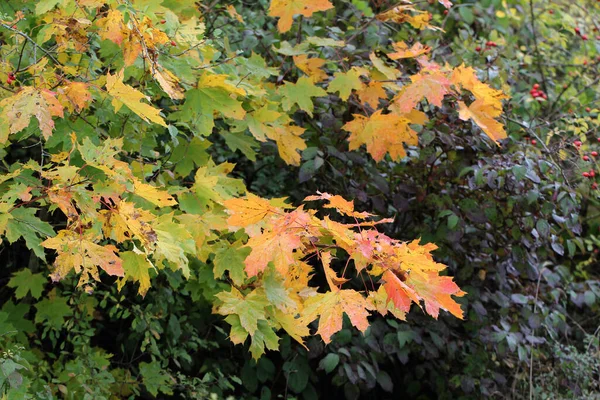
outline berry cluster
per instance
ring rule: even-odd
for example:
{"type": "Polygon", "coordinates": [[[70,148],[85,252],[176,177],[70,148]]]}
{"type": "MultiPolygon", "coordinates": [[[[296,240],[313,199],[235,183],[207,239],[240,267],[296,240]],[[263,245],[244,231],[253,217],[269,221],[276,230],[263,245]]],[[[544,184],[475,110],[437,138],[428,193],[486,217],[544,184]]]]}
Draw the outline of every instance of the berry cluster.
{"type": "Polygon", "coordinates": [[[16,80],[14,73],[9,73],[7,77],[6,83],[10,85],[11,84],[16,80]]]}
{"type": "MultiPolygon", "coordinates": [[[[488,50],[492,48],[492,47],[496,47],[498,46],[496,42],[492,41],[487,41],[485,45],[485,49],[483,50],[488,50]]],[[[482,51],[482,47],[481,46],[477,46],[475,49],[476,52],[478,52],[482,51]]]]}
{"type": "Polygon", "coordinates": [[[547,95],[544,91],[540,89],[540,85],[536,83],[536,84],[533,85],[531,90],[530,91],[531,96],[539,101],[547,100],[547,95]]]}
{"type": "MultiPolygon", "coordinates": [[[[584,154],[581,159],[585,162],[589,162],[598,157],[599,155],[598,151],[592,151],[588,154],[590,155],[584,154]]],[[[584,178],[595,179],[596,173],[593,168],[588,171],[581,172],[584,178]]],[[[582,144],[580,140],[574,140],[573,144],[579,152],[582,144]]],[[[596,182],[592,182],[591,187],[594,190],[598,188],[598,184],[596,182]]],[[[600,143],[600,138],[597,138],[598,142],[600,143]]]]}

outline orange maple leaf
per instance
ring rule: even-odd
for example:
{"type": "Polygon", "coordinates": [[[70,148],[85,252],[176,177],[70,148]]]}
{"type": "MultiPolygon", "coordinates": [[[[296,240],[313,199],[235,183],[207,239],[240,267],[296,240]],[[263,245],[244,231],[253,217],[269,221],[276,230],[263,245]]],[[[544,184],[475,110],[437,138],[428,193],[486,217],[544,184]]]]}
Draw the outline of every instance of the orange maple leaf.
{"type": "Polygon", "coordinates": [[[342,197],[338,195],[333,195],[326,193],[316,192],[319,194],[317,195],[308,196],[303,200],[306,201],[326,200],[329,202],[323,208],[335,208],[339,212],[344,215],[350,216],[363,219],[373,215],[367,212],[358,212],[354,211],[354,205],[353,201],[347,201],[342,197]]]}
{"type": "Polygon", "coordinates": [[[430,48],[419,43],[415,43],[410,49],[405,42],[401,41],[402,42],[397,42],[392,45],[395,51],[395,52],[386,54],[393,60],[408,58],[414,58],[421,55],[426,54],[430,51],[430,48]]]}
{"type": "Polygon", "coordinates": [[[342,128],[350,132],[349,143],[349,150],[354,150],[365,144],[368,152],[370,153],[375,161],[381,161],[388,152],[393,160],[398,160],[406,156],[406,152],[404,148],[404,143],[411,145],[419,144],[416,132],[410,128],[408,119],[395,114],[382,114],[382,110],[379,110],[369,117],[356,114],[355,119],[345,124],[342,128]]]}
{"type": "Polygon", "coordinates": [[[461,120],[466,121],[470,119],[474,121],[488,136],[498,144],[498,141],[507,137],[503,124],[494,119],[501,115],[502,109],[500,109],[491,104],[485,104],[485,100],[479,99],[472,102],[470,106],[466,106],[464,102],[459,101],[459,116],[461,120]]]}
{"type": "Polygon", "coordinates": [[[438,107],[442,107],[442,102],[446,94],[450,93],[451,82],[445,73],[439,70],[423,71],[415,75],[411,76],[412,83],[405,87],[403,90],[394,100],[399,110],[403,113],[407,113],[412,109],[424,98],[425,98],[432,104],[438,107]]]}
{"type": "Polygon", "coordinates": [[[323,11],[333,8],[333,4],[328,0],[272,0],[269,9],[269,15],[275,17],[280,17],[277,25],[280,32],[283,33],[290,30],[293,20],[293,16],[299,14],[309,18],[314,12],[323,11]]]}

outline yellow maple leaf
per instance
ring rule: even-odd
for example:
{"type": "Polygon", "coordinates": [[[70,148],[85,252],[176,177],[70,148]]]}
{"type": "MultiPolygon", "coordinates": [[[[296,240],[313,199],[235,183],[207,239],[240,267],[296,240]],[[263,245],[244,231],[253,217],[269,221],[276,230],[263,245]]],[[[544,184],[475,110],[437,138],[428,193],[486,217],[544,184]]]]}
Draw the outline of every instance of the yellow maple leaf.
{"type": "Polygon", "coordinates": [[[80,233],[69,230],[62,230],[54,237],[45,240],[42,244],[45,248],[53,249],[57,251],[58,255],[55,261],[53,273],[51,275],[52,280],[56,282],[67,276],[69,272],[73,270],[77,273],[82,273],[78,286],[82,286],[88,282],[90,278],[99,280],[98,270],[94,267],[99,267],[110,275],[117,276],[124,276],[124,271],[122,265],[122,260],[116,255],[117,251],[116,247],[110,245],[102,246],[94,243],[93,239],[80,233]]]}
{"type": "Polygon", "coordinates": [[[345,200],[342,196],[337,195],[333,195],[326,193],[317,192],[319,195],[313,195],[305,197],[304,201],[328,200],[328,204],[323,207],[325,208],[335,208],[339,212],[344,215],[350,216],[356,218],[364,219],[374,215],[367,212],[358,212],[354,210],[354,202],[345,200]]]}
{"type": "Polygon", "coordinates": [[[354,290],[348,289],[323,293],[319,293],[307,299],[305,305],[302,317],[305,322],[310,322],[319,317],[319,323],[317,332],[326,344],[330,343],[332,335],[338,332],[342,329],[343,316],[344,312],[349,318],[353,326],[357,328],[364,333],[369,326],[368,318],[370,311],[376,308],[364,298],[362,294],[354,290]]]}
{"type": "Polygon", "coordinates": [[[264,199],[249,192],[245,198],[235,198],[223,201],[223,203],[230,215],[227,222],[230,226],[241,227],[245,227],[259,222],[272,213],[278,211],[278,208],[274,207],[269,200],[264,199]]]}
{"type": "Polygon", "coordinates": [[[326,62],[326,60],[319,58],[308,58],[308,56],[304,54],[296,56],[294,56],[293,60],[296,66],[303,72],[313,79],[313,82],[317,83],[323,80],[328,76],[326,72],[320,69],[326,62]]]}
{"type": "Polygon", "coordinates": [[[473,102],[470,106],[466,106],[465,102],[459,101],[459,116],[461,120],[466,121],[469,119],[473,120],[490,138],[498,144],[498,141],[507,137],[503,124],[494,119],[501,115],[502,109],[490,104],[486,104],[484,100],[478,99],[473,102]]]}
{"type": "Polygon", "coordinates": [[[323,11],[333,8],[333,4],[328,0],[272,0],[269,9],[269,15],[273,17],[278,17],[280,18],[277,25],[278,29],[281,33],[289,31],[293,21],[293,16],[299,14],[309,18],[314,12],[323,11]]]}
{"type": "Polygon", "coordinates": [[[301,155],[297,152],[304,150],[307,146],[305,142],[301,137],[305,130],[306,129],[296,126],[286,125],[288,126],[278,126],[268,127],[266,134],[268,138],[274,140],[277,144],[279,154],[285,162],[291,165],[300,165],[301,155]]]}
{"type": "Polygon", "coordinates": [[[149,100],[150,99],[141,92],[130,86],[123,83],[124,70],[122,70],[115,75],[107,74],[106,79],[106,87],[108,94],[113,97],[112,105],[117,113],[123,104],[124,104],[133,112],[139,116],[144,120],[148,122],[150,121],[166,127],[167,126],[163,118],[159,115],[160,110],[153,107],[151,105],[140,102],[140,100],[145,99],[149,100]]]}
{"type": "Polygon", "coordinates": [[[406,156],[406,152],[403,144],[414,145],[418,144],[418,140],[416,132],[410,128],[408,119],[395,114],[382,114],[382,110],[379,110],[369,117],[358,115],[354,115],[355,119],[345,124],[342,128],[352,134],[348,138],[350,150],[358,149],[361,145],[365,144],[368,151],[375,161],[381,161],[387,152],[396,161],[406,156]]]}
{"type": "Polygon", "coordinates": [[[154,69],[153,76],[170,98],[176,100],[180,100],[184,98],[184,90],[179,84],[179,79],[173,73],[168,70],[157,64],[154,69]]]}
{"type": "Polygon", "coordinates": [[[159,207],[166,207],[176,205],[177,203],[172,196],[167,193],[166,191],[162,191],[157,188],[146,183],[144,183],[136,179],[134,182],[134,194],[135,194],[141,197],[159,207]]]}
{"type": "Polygon", "coordinates": [[[121,45],[123,41],[129,34],[129,30],[125,24],[123,18],[123,14],[118,10],[111,9],[107,13],[105,17],[99,19],[96,24],[99,28],[99,34],[102,39],[110,40],[119,45],[121,45]]]}
{"type": "Polygon", "coordinates": [[[50,91],[45,89],[37,89],[33,87],[26,86],[15,94],[2,100],[0,104],[2,111],[0,115],[1,120],[0,125],[0,143],[6,142],[9,134],[13,134],[21,131],[30,125],[30,118],[34,117],[38,120],[39,128],[46,140],[50,137],[54,128],[54,122],[52,118],[56,116],[60,117],[64,117],[63,107],[56,98],[56,93],[50,91]]]}
{"type": "Polygon", "coordinates": [[[236,19],[238,22],[243,23],[244,23],[244,21],[242,17],[236,10],[234,6],[230,4],[230,5],[227,6],[226,9],[228,13],[231,17],[236,19]]]}

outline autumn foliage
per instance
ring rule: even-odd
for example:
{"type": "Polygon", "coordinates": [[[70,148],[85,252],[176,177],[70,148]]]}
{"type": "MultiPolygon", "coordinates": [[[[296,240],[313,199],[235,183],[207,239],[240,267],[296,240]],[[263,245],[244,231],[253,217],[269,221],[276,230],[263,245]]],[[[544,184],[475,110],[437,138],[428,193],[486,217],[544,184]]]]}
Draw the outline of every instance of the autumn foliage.
{"type": "MultiPolygon", "coordinates": [[[[378,231],[378,225],[392,222],[354,209],[354,203],[334,194],[317,193],[295,207],[280,198],[265,199],[248,192],[243,182],[233,177],[234,163],[215,163],[209,155],[210,137],[218,136],[229,149],[255,161],[261,144],[274,142],[283,161],[298,166],[306,146],[303,127],[293,118],[298,112],[313,117],[316,100],[326,98],[353,106],[352,118],[344,124],[349,152],[364,148],[375,161],[404,159],[428,121],[423,105],[429,109],[450,105],[463,121],[471,121],[495,143],[507,136],[499,119],[505,94],[480,81],[472,67],[436,64],[429,56],[431,49],[418,43],[395,42],[384,54],[371,52],[362,65],[332,70],[316,50],[343,47],[345,42],[308,36],[292,44],[283,41],[274,51],[292,63],[299,77],[294,79],[256,53],[235,54],[203,37],[205,28],[195,1],[159,2],[108,0],[44,0],[24,3],[26,10],[3,16],[0,26],[4,43],[0,52],[0,80],[15,79],[0,86],[0,143],[9,155],[12,148],[33,143],[41,149],[37,156],[13,160],[0,174],[0,234],[9,245],[21,239],[44,265],[53,283],[76,274],[81,289],[92,292],[99,281],[136,286],[140,296],[145,296],[162,269],[180,271],[186,279],[197,280],[201,264],[227,287],[212,297],[213,310],[231,324],[230,339],[238,345],[250,339],[250,352],[257,359],[268,349],[277,350],[281,329],[300,343],[311,334],[311,323],[326,344],[341,329],[345,314],[356,328],[365,332],[372,312],[404,319],[414,303],[436,319],[442,309],[461,319],[464,315],[456,298],[465,294],[450,277],[441,275],[446,267],[434,260],[435,245],[398,241],[378,231]],[[415,63],[419,72],[407,77],[399,66],[403,62],[415,63]],[[310,279],[316,274],[325,275],[327,287],[313,287],[310,279]],[[361,282],[362,291],[352,287],[350,281],[361,282]]],[[[282,34],[300,19],[337,11],[328,0],[271,0],[269,14],[282,34]]],[[[375,19],[392,24],[408,24],[417,29],[433,29],[429,14],[412,5],[399,5],[379,14],[375,19]]],[[[228,11],[239,21],[244,21],[232,6],[228,11]]]]}

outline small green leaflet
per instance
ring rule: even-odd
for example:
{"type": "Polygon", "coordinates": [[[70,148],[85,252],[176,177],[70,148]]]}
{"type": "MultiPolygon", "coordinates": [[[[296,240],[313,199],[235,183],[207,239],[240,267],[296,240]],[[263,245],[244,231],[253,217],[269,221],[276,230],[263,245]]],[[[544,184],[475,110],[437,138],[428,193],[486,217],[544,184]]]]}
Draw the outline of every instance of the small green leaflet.
{"type": "Polygon", "coordinates": [[[31,269],[26,268],[15,273],[8,283],[8,287],[15,288],[15,296],[17,299],[21,299],[29,293],[36,299],[40,297],[45,285],[48,282],[47,277],[40,273],[32,274],[31,269]]]}

